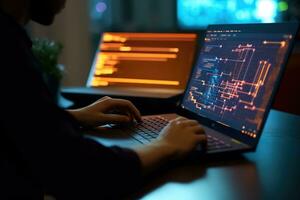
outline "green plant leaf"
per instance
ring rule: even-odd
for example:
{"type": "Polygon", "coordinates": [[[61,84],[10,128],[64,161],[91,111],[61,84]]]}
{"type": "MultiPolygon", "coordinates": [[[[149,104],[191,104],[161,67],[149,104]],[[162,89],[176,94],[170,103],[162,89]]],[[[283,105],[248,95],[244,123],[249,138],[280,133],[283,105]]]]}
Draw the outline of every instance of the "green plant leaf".
{"type": "Polygon", "coordinates": [[[35,56],[39,61],[41,64],[42,69],[46,75],[56,79],[61,80],[63,76],[63,70],[59,67],[58,63],[58,59],[62,51],[63,47],[61,43],[46,39],[39,38],[35,38],[31,41],[33,42],[32,49],[32,51],[35,56]]]}

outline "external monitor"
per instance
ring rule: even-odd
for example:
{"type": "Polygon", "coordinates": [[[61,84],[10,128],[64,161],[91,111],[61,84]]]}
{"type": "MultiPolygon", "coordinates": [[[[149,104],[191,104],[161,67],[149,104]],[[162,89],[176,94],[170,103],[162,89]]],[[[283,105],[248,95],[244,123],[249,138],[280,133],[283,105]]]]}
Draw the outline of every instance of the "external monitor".
{"type": "Polygon", "coordinates": [[[162,88],[171,89],[183,89],[185,88],[192,65],[197,42],[197,34],[165,33],[117,33],[105,32],[102,36],[99,46],[94,59],[94,63],[91,69],[87,85],[89,87],[97,88],[114,87],[162,88]]]}

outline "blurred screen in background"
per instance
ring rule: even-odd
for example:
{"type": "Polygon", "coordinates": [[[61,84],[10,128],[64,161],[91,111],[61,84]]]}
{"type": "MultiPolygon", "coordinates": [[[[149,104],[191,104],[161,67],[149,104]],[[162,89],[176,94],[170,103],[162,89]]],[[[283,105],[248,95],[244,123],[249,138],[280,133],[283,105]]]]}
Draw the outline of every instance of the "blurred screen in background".
{"type": "Polygon", "coordinates": [[[89,0],[90,18],[90,31],[93,43],[93,52],[96,51],[99,40],[99,36],[104,32],[168,32],[203,32],[209,24],[263,23],[282,22],[300,20],[300,15],[299,6],[300,0],[89,0]]]}
{"type": "Polygon", "coordinates": [[[210,24],[218,24],[269,23],[299,20],[299,0],[162,0],[103,0],[90,0],[91,31],[98,34],[101,31],[148,32],[170,32],[192,30],[204,30],[210,24]]]}
{"type": "Polygon", "coordinates": [[[287,1],[271,0],[177,0],[177,13],[178,23],[181,28],[186,29],[204,29],[210,24],[221,24],[244,23],[266,23],[281,22],[285,20],[289,5],[287,1]]]}

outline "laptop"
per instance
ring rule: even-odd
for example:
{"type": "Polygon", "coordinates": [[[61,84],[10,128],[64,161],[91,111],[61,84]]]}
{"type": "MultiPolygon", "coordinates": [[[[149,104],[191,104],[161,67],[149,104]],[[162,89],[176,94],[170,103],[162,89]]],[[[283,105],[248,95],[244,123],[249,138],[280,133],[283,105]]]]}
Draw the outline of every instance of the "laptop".
{"type": "Polygon", "coordinates": [[[196,49],[197,41],[197,34],[191,33],[142,33],[104,32],[98,46],[87,82],[87,88],[85,88],[86,93],[97,93],[104,95],[155,98],[169,98],[183,93],[193,64],[193,60],[196,49]]]}
{"type": "Polygon", "coordinates": [[[177,111],[173,113],[149,116],[144,116],[142,123],[129,126],[123,126],[108,125],[100,129],[96,135],[88,136],[106,145],[118,145],[127,147],[146,144],[158,137],[159,133],[169,121],[180,116],[198,120],[204,127],[208,140],[206,154],[254,151],[261,135],[263,128],[286,65],[293,46],[294,39],[298,30],[298,23],[272,23],[274,24],[220,25],[214,25],[208,26],[202,47],[197,54],[192,72],[177,111]]]}

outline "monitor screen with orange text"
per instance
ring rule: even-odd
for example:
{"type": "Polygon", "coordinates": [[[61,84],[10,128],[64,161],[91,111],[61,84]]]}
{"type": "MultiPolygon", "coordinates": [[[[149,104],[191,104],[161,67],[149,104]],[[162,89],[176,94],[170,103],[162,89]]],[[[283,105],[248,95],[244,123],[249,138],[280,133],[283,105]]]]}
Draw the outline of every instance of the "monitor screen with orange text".
{"type": "Polygon", "coordinates": [[[94,61],[89,77],[87,85],[91,87],[123,86],[134,87],[168,88],[173,89],[184,89],[186,85],[191,68],[193,64],[193,60],[197,44],[197,35],[189,33],[116,33],[108,33],[103,33],[94,61]]]}

